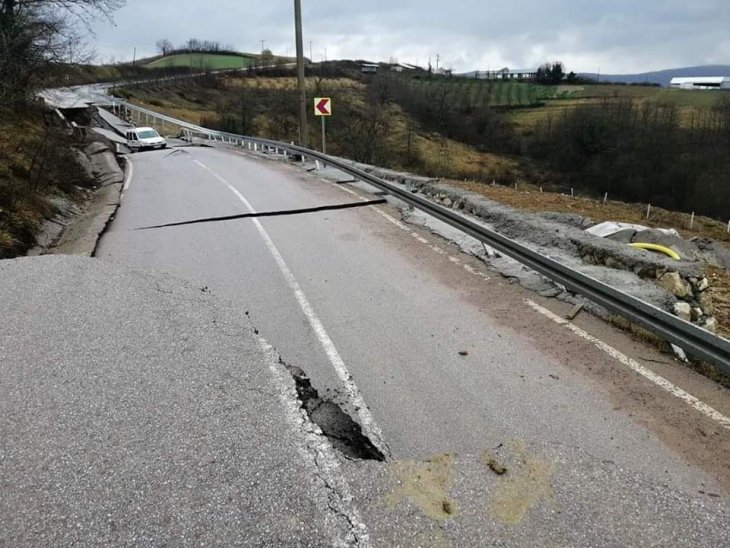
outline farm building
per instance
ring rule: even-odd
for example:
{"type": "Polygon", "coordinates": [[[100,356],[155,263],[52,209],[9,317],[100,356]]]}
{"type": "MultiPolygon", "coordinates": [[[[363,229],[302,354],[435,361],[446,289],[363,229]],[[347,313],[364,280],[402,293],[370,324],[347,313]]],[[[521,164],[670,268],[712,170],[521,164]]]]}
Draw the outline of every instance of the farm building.
{"type": "Polygon", "coordinates": [[[378,72],[379,65],[378,64],[366,63],[362,63],[361,66],[361,72],[364,74],[374,74],[378,72]]]}
{"type": "Polygon", "coordinates": [[[725,77],[719,76],[717,77],[676,77],[671,80],[670,87],[677,89],[694,89],[698,90],[717,89],[730,90],[730,77],[725,77]]]}
{"type": "Polygon", "coordinates": [[[531,69],[519,69],[515,70],[507,68],[503,68],[503,69],[491,71],[479,71],[475,73],[471,73],[478,79],[495,80],[501,79],[510,80],[534,80],[537,75],[537,70],[531,69]]]}

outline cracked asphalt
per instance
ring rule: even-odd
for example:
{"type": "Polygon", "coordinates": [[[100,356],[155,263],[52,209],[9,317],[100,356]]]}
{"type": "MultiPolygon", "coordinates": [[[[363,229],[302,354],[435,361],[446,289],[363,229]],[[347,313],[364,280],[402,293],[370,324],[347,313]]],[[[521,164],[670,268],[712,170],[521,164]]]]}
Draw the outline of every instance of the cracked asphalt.
{"type": "MultiPolygon", "coordinates": [[[[387,463],[351,460],[335,452],[299,408],[293,379],[256,337],[258,332],[288,364],[303,369],[320,395],[328,395],[357,420],[359,410],[333,367],[331,357],[251,219],[137,231],[141,227],[248,213],[233,188],[261,212],[349,204],[354,196],[298,169],[220,149],[187,148],[180,154],[145,153],[133,156],[135,175],[118,215],[98,247],[97,260],[46,258],[0,263],[0,302],[9,303],[8,328],[0,332],[2,472],[0,544],[238,545],[502,545],[727,545],[730,481],[729,432],[630,372],[596,348],[534,313],[523,301],[530,294],[494,276],[474,276],[450,258],[485,272],[483,266],[421,229],[425,245],[369,207],[260,219],[261,223],[338,352],[388,445],[387,463]],[[498,462],[507,472],[497,476],[487,463],[498,462]]],[[[660,360],[659,352],[587,317],[575,321],[631,356],[660,360]]],[[[727,393],[691,372],[675,369],[664,372],[725,413],[730,412],[727,393]]],[[[399,212],[390,206],[376,206],[394,216],[399,212]]]]}
{"type": "Polygon", "coordinates": [[[170,278],[157,279],[105,261],[72,257],[51,256],[0,262],[0,296],[5,320],[0,337],[0,546],[126,545],[130,546],[195,545],[282,545],[299,538],[304,545],[330,544],[322,510],[326,495],[302,461],[295,431],[281,409],[280,390],[273,382],[264,355],[243,312],[187,283],[170,278]]]}

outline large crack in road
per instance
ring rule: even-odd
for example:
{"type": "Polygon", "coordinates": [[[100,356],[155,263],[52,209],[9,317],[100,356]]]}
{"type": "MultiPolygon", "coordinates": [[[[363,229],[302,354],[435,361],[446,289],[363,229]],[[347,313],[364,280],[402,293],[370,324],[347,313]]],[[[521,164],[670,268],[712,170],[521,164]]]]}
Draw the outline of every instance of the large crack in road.
{"type": "Polygon", "coordinates": [[[287,364],[283,361],[281,362],[290,374],[295,382],[297,394],[304,410],[313,422],[318,425],[324,435],[329,439],[333,446],[350,459],[384,461],[385,457],[382,453],[362,431],[362,427],[336,403],[332,400],[321,397],[318,392],[312,385],[310,379],[301,368],[287,364]]]}

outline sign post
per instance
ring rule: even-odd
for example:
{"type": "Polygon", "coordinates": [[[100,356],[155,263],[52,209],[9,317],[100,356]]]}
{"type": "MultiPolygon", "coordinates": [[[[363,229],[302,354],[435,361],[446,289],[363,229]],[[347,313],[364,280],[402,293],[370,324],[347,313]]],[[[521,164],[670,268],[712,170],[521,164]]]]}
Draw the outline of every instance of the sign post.
{"type": "Polygon", "coordinates": [[[326,118],[332,115],[332,103],[331,98],[318,97],[314,99],[314,110],[315,116],[321,117],[322,129],[322,153],[326,155],[326,118]]]}

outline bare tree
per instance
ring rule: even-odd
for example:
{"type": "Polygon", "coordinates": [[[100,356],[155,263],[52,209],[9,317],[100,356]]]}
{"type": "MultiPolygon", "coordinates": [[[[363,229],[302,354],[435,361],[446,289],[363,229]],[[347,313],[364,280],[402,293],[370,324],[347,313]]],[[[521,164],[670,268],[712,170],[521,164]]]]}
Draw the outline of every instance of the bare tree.
{"type": "Polygon", "coordinates": [[[0,0],[0,105],[14,105],[24,102],[42,82],[44,76],[48,75],[50,67],[65,62],[79,62],[88,60],[92,53],[85,47],[84,34],[90,33],[91,22],[100,16],[110,18],[113,12],[124,4],[126,0],[0,0]]]}
{"type": "Polygon", "coordinates": [[[156,43],[157,50],[163,55],[167,55],[173,50],[173,46],[171,42],[167,39],[159,39],[156,43]]]}

